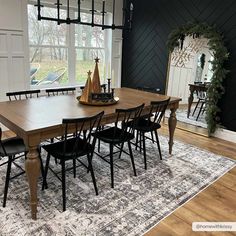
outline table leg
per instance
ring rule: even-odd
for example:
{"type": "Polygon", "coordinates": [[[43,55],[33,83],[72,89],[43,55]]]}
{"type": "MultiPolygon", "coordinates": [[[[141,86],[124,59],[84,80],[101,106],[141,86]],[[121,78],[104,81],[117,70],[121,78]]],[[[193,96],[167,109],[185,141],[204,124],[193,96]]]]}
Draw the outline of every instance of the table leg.
{"type": "Polygon", "coordinates": [[[194,89],[193,91],[190,87],[190,95],[188,99],[188,106],[187,117],[188,119],[191,111],[191,107],[193,102],[194,97],[193,96],[194,89]]]}
{"type": "Polygon", "coordinates": [[[37,148],[38,147],[30,147],[29,150],[25,164],[25,168],[28,181],[30,190],[30,197],[31,215],[32,219],[36,220],[37,218],[37,205],[38,201],[37,196],[37,184],[38,178],[40,174],[40,165],[39,154],[37,148]]]}
{"type": "Polygon", "coordinates": [[[172,148],[174,141],[173,143],[174,134],[177,122],[176,116],[176,112],[177,108],[176,107],[172,107],[171,109],[170,107],[171,112],[170,116],[168,120],[169,130],[169,154],[172,154],[172,148]]]}

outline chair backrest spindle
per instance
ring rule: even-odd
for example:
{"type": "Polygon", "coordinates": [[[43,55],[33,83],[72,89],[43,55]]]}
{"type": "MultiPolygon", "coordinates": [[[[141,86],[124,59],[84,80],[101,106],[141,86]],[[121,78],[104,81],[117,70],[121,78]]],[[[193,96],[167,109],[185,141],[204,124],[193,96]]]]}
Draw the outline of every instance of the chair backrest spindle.
{"type": "Polygon", "coordinates": [[[60,88],[46,89],[46,92],[48,96],[54,96],[68,94],[74,94],[76,89],[75,87],[72,87],[68,88],[60,88]]]}
{"type": "Polygon", "coordinates": [[[92,136],[92,132],[95,135],[98,130],[99,125],[100,127],[101,120],[104,113],[104,111],[96,115],[91,117],[81,118],[63,119],[62,122],[65,128],[64,137],[64,155],[65,155],[67,147],[67,142],[69,142],[70,138],[68,137],[73,131],[75,140],[72,152],[74,153],[73,155],[77,156],[77,150],[86,150],[88,145],[92,145],[93,149],[94,148],[96,140],[96,135],[92,136]],[[78,149],[78,145],[81,145],[81,139],[84,146],[78,149]],[[93,137],[93,140],[90,139],[93,137]]]}
{"type": "Polygon", "coordinates": [[[144,104],[141,105],[133,108],[127,109],[116,109],[117,117],[115,123],[114,134],[113,134],[115,138],[116,134],[116,131],[118,128],[119,121],[121,121],[121,125],[122,131],[120,137],[121,141],[127,133],[134,134],[134,130],[135,124],[139,118],[143,109],[144,105],[144,104]]]}
{"type": "Polygon", "coordinates": [[[152,101],[151,104],[150,111],[148,117],[149,122],[151,123],[155,122],[153,123],[160,123],[162,118],[164,115],[166,109],[169,103],[170,99],[169,97],[168,99],[161,101],[152,101]]]}
{"type": "Polygon", "coordinates": [[[22,91],[10,92],[6,93],[6,96],[8,96],[9,101],[16,100],[20,100],[24,99],[22,97],[23,95],[25,99],[33,98],[35,94],[36,97],[39,97],[40,90],[24,90],[26,91],[22,91]]]}

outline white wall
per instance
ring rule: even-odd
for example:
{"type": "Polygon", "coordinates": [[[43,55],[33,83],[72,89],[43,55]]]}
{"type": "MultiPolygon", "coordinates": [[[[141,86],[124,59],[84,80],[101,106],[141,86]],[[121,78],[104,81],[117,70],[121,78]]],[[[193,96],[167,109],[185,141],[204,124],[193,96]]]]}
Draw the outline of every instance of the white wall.
{"type": "Polygon", "coordinates": [[[29,75],[28,50],[27,35],[28,34],[26,25],[24,24],[26,19],[26,0],[10,0],[0,0],[0,80],[1,84],[0,91],[0,101],[6,100],[6,92],[10,91],[26,89],[28,84],[26,82],[29,75]]]}
{"type": "Polygon", "coordinates": [[[24,1],[16,0],[0,0],[0,29],[13,30],[23,30],[22,23],[23,21],[21,12],[22,2],[24,1]]]}

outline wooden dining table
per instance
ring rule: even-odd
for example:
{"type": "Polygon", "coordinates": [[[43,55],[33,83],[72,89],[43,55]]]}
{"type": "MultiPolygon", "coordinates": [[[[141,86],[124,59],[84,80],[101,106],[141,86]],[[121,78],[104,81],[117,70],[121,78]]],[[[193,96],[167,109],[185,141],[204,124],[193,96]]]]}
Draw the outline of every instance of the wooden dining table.
{"type": "MultiPolygon", "coordinates": [[[[119,102],[116,104],[108,106],[90,106],[80,104],[76,98],[79,94],[71,95],[52,96],[50,97],[44,96],[37,98],[13,101],[0,102],[0,122],[14,132],[20,137],[24,139],[25,144],[29,149],[25,163],[25,168],[29,185],[31,215],[32,219],[37,219],[37,208],[38,200],[37,196],[38,182],[38,178],[40,174],[40,165],[38,147],[42,141],[62,135],[63,133],[62,118],[80,118],[94,115],[101,111],[105,112],[104,116],[102,120],[102,124],[108,124],[114,122],[116,117],[115,113],[115,109],[120,108],[130,108],[145,103],[144,112],[147,112],[151,101],[158,101],[167,99],[167,96],[128,88],[117,88],[115,91],[115,96],[119,97],[119,102]]],[[[171,155],[172,151],[174,133],[177,121],[176,116],[176,111],[179,106],[180,98],[171,97],[171,99],[168,107],[171,111],[168,123],[169,127],[169,152],[171,155]]]]}

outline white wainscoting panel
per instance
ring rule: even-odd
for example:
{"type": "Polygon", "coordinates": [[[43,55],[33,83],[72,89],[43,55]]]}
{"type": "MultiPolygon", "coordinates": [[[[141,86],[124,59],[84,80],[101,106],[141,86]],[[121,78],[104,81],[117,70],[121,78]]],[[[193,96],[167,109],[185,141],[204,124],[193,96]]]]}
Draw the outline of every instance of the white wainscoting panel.
{"type": "Polygon", "coordinates": [[[9,77],[8,74],[8,70],[6,69],[8,66],[8,58],[6,57],[1,57],[0,55],[0,80],[1,84],[0,89],[0,101],[1,101],[5,100],[6,96],[5,95],[6,90],[10,89],[9,88],[8,82],[7,78],[9,77]]]}
{"type": "Polygon", "coordinates": [[[0,76],[1,86],[0,93],[1,91],[0,97],[0,101],[8,100],[5,96],[6,92],[19,90],[26,89],[26,84],[25,82],[27,78],[26,72],[27,70],[26,66],[27,66],[26,62],[27,60],[25,54],[24,36],[24,32],[19,30],[15,31],[9,30],[0,30],[0,76]]]}

